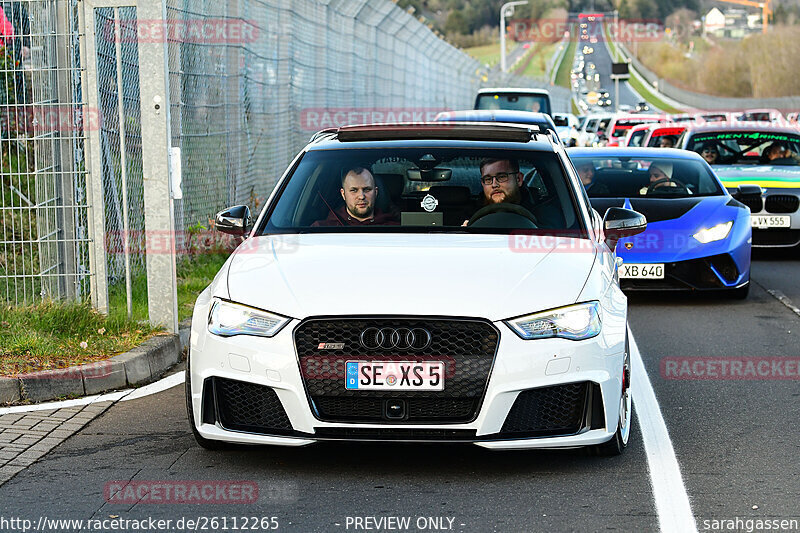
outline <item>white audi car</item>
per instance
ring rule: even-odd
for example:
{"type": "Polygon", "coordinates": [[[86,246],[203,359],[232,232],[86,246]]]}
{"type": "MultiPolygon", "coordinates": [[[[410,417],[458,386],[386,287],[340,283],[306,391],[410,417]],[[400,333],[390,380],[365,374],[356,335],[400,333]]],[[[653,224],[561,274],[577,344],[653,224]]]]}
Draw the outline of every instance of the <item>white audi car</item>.
{"type": "Polygon", "coordinates": [[[319,132],[293,161],[253,224],[246,206],[237,206],[217,214],[216,229],[247,236],[199,298],[194,309],[186,384],[187,407],[193,432],[200,446],[213,449],[232,443],[299,446],[325,440],[469,442],[492,449],[590,447],[601,454],[620,454],[628,443],[631,415],[626,297],[620,292],[614,248],[617,239],[644,231],[646,219],[634,211],[611,207],[602,219],[593,209],[559,140],[533,126],[442,122],[425,124],[351,126],[319,132]]]}

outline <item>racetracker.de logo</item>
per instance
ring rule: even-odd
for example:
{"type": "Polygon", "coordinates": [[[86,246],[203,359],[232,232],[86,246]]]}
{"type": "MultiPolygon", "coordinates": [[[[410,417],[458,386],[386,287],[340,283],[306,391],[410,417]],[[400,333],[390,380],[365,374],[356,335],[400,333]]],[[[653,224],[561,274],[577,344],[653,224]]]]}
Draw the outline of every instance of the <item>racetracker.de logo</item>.
{"type": "Polygon", "coordinates": [[[307,131],[317,131],[328,128],[341,127],[347,125],[385,123],[420,123],[433,121],[438,114],[447,110],[440,108],[307,108],[300,111],[300,128],[307,131]]]}
{"type": "Polygon", "coordinates": [[[222,481],[218,480],[200,481],[193,481],[157,480],[153,481],[110,481],[104,485],[104,495],[106,502],[113,504],[250,504],[257,502],[259,495],[259,489],[258,484],[252,481],[222,481]]]}
{"type": "Polygon", "coordinates": [[[765,357],[744,356],[740,357],[666,357],[660,360],[660,370],[662,378],[669,380],[800,380],[800,357],[765,357]]]}
{"type": "Polygon", "coordinates": [[[107,21],[103,33],[105,39],[110,42],[131,43],[162,43],[166,41],[195,44],[242,44],[257,41],[259,34],[259,29],[254,20],[198,18],[193,19],[113,20],[107,21]]]}
{"type": "Polygon", "coordinates": [[[581,44],[587,44],[598,43],[606,40],[606,31],[616,40],[627,42],[653,42],[658,41],[662,38],[664,31],[664,26],[662,22],[656,19],[621,19],[616,22],[612,19],[607,19],[603,22],[588,22],[584,19],[576,20],[538,18],[540,19],[526,18],[524,19],[513,19],[508,22],[509,37],[516,41],[527,41],[551,43],[561,40],[566,33],[577,35],[581,44]]]}
{"type": "Polygon", "coordinates": [[[86,108],[82,106],[52,105],[35,105],[25,109],[26,118],[33,132],[40,134],[56,132],[61,133],[71,133],[95,131],[101,129],[101,116],[99,110],[95,108],[86,108]]]}

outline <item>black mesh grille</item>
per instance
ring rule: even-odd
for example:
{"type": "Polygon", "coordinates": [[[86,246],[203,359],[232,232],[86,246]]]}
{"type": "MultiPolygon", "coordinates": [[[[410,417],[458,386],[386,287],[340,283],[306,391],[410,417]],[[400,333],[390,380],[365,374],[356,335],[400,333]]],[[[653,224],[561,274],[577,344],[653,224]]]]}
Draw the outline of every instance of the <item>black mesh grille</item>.
{"type": "Polygon", "coordinates": [[[739,274],[738,268],[730,255],[726,254],[720,254],[709,258],[710,262],[716,270],[728,283],[732,283],[738,278],[739,274]]]}
{"type": "Polygon", "coordinates": [[[532,389],[520,392],[511,409],[504,423],[501,434],[508,436],[536,436],[567,435],[577,433],[583,426],[587,401],[587,394],[590,385],[589,381],[577,383],[532,389]]]}
{"type": "Polygon", "coordinates": [[[665,290],[688,289],[723,289],[727,287],[711,269],[712,264],[723,277],[729,282],[733,282],[739,274],[738,270],[731,256],[727,254],[720,255],[665,264],[665,277],[661,279],[620,279],[621,287],[625,290],[665,290]]]}
{"type": "Polygon", "coordinates": [[[800,204],[800,198],[793,195],[773,194],[766,197],[765,207],[768,212],[773,213],[794,213],[800,204]]]}
{"type": "Polygon", "coordinates": [[[755,197],[750,197],[736,198],[741,202],[746,205],[750,208],[751,213],[757,213],[763,210],[763,199],[759,196],[755,197]]]}
{"type": "Polygon", "coordinates": [[[315,429],[314,437],[325,439],[388,440],[425,440],[448,441],[472,441],[476,439],[476,430],[453,429],[387,428],[351,428],[321,427],[315,429]]]}
{"type": "Polygon", "coordinates": [[[763,229],[753,228],[752,233],[754,246],[791,246],[800,243],[800,230],[771,228],[767,229],[763,229]]]}
{"type": "Polygon", "coordinates": [[[214,378],[213,382],[220,424],[226,429],[271,434],[288,434],[292,432],[292,427],[287,415],[276,393],[272,388],[251,383],[221,378],[214,378]]]}
{"type": "Polygon", "coordinates": [[[387,421],[383,415],[383,399],[403,399],[407,406],[407,416],[400,422],[467,422],[475,418],[487,385],[499,338],[497,330],[488,322],[464,319],[355,318],[351,319],[311,319],[301,324],[295,331],[295,342],[304,383],[318,418],[327,421],[359,421],[364,422],[387,421]],[[444,390],[436,392],[426,391],[371,391],[345,390],[345,362],[354,359],[381,361],[440,361],[445,363],[444,390]],[[431,342],[425,349],[368,349],[361,346],[360,335],[369,328],[423,328],[430,332],[431,342]],[[321,343],[337,343],[342,348],[320,349],[321,343]]]}

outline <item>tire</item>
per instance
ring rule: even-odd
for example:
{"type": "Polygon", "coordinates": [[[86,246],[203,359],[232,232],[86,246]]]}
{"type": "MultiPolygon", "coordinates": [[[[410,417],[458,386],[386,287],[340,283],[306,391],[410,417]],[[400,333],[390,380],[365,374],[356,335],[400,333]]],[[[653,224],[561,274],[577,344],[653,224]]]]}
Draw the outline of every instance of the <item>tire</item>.
{"type": "Polygon", "coordinates": [[[187,356],[185,375],[185,388],[186,408],[190,427],[193,435],[198,445],[207,450],[217,451],[231,449],[233,446],[222,441],[207,439],[200,435],[194,423],[193,408],[191,397],[191,378],[190,355],[187,356]]]}
{"type": "MultiPolygon", "coordinates": [[[[617,428],[612,438],[606,442],[590,447],[590,453],[594,455],[608,457],[621,455],[627,446],[629,441],[632,413],[632,403],[630,389],[630,384],[623,390],[620,399],[620,415],[617,424],[617,428]]],[[[624,367],[628,369],[628,379],[630,379],[630,353],[627,329],[626,328],[624,367]]]]}

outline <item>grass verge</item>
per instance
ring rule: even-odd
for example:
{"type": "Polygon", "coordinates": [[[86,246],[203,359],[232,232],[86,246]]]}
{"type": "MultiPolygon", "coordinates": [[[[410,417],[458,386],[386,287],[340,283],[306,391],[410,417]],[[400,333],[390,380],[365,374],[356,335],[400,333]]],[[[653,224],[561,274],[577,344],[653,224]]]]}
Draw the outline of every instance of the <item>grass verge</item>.
{"type": "Polygon", "coordinates": [[[545,76],[547,68],[547,62],[555,51],[556,43],[535,43],[525,54],[520,61],[519,66],[515,72],[516,74],[535,78],[540,78],[545,76]]]}
{"type": "Polygon", "coordinates": [[[577,42],[573,40],[568,45],[558,69],[555,80],[555,84],[566,88],[571,89],[571,82],[570,75],[575,53],[577,42]]]}
{"type": "MultiPolygon", "coordinates": [[[[191,317],[195,301],[199,293],[209,285],[229,255],[229,253],[215,253],[199,254],[195,256],[183,258],[177,264],[177,283],[178,315],[179,321],[191,317]]],[[[147,291],[147,282],[145,273],[132,278],[132,318],[136,321],[148,321],[147,291]]],[[[124,281],[109,287],[109,316],[121,321],[127,317],[126,290],[124,281]]]]}
{"type": "MultiPolygon", "coordinates": [[[[464,49],[465,52],[482,63],[491,67],[498,63],[500,59],[500,43],[499,42],[464,49]]],[[[511,51],[515,43],[508,38],[506,41],[506,49],[507,53],[511,51]]]]}
{"type": "Polygon", "coordinates": [[[125,318],[107,317],[95,311],[86,303],[74,303],[46,301],[32,306],[4,306],[0,311],[0,376],[13,376],[33,371],[62,368],[106,359],[111,356],[131,349],[156,333],[159,329],[125,318]]]}
{"type": "Polygon", "coordinates": [[[652,92],[646,84],[641,83],[639,79],[632,75],[631,75],[628,81],[632,88],[642,96],[648,103],[667,113],[683,113],[684,110],[676,108],[666,103],[652,92]]]}
{"type": "MultiPolygon", "coordinates": [[[[633,75],[631,75],[628,82],[635,91],[650,104],[666,113],[682,113],[684,110],[673,107],[654,94],[652,90],[633,75]]],[[[612,61],[618,61],[618,52],[616,44],[610,37],[610,33],[606,25],[604,31],[605,38],[611,53],[612,61]]]]}

